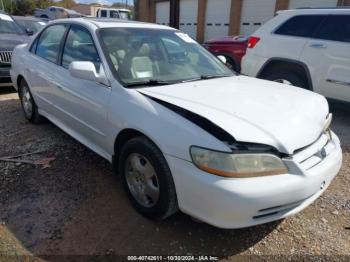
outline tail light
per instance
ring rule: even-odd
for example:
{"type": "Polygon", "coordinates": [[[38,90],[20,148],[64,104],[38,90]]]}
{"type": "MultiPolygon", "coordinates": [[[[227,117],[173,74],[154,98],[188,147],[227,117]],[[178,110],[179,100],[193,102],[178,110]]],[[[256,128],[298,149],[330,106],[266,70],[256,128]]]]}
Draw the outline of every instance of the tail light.
{"type": "Polygon", "coordinates": [[[248,43],[248,48],[254,48],[256,45],[260,40],[260,39],[259,37],[255,37],[253,36],[249,38],[248,43]]]}

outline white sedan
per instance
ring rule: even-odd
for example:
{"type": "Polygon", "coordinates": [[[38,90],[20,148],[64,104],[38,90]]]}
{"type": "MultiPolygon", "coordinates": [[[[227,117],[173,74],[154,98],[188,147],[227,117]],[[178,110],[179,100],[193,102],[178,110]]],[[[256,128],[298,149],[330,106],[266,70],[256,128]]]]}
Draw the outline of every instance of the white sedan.
{"type": "Polygon", "coordinates": [[[112,163],[121,177],[127,193],[134,207],[142,214],[149,218],[163,219],[180,210],[198,219],[221,228],[240,228],[277,220],[299,212],[319,197],[326,189],[339,171],[342,161],[342,153],[338,137],[330,129],[332,116],[329,112],[327,101],[323,96],[304,90],[266,81],[235,75],[218,59],[209,53],[187,35],[177,30],[160,25],[132,22],[80,18],[55,21],[42,30],[30,44],[18,46],[13,53],[11,77],[17,88],[25,117],[35,124],[45,118],[112,163]]]}

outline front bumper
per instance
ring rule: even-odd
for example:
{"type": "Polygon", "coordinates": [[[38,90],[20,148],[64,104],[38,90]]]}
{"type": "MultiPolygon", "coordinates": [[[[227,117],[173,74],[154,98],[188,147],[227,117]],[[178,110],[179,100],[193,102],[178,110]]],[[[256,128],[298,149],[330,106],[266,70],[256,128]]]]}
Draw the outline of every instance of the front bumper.
{"type": "Polygon", "coordinates": [[[222,228],[241,228],[266,223],[284,218],[299,212],[316,200],[326,189],[339,171],[342,163],[342,152],[338,138],[333,133],[333,139],[329,142],[332,146],[332,151],[316,165],[301,173],[296,170],[301,166],[292,159],[287,161],[294,164],[294,168],[290,168],[290,173],[282,175],[251,178],[224,178],[212,175],[204,172],[195,167],[193,163],[169,156],[166,156],[174,178],[180,210],[196,218],[214,226],[222,228]]]}
{"type": "Polygon", "coordinates": [[[11,86],[12,84],[11,76],[10,75],[10,67],[0,67],[0,87],[3,86],[11,86]]]}

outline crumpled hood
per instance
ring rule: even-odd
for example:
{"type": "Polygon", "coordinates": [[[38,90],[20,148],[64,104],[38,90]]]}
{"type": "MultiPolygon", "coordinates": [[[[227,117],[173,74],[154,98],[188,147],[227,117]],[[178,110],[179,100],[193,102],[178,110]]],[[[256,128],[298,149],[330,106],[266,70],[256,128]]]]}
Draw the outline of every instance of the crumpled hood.
{"type": "Polygon", "coordinates": [[[172,85],[143,88],[137,90],[144,94],[156,98],[183,108],[206,118],[231,134],[237,141],[259,143],[273,146],[283,153],[291,154],[296,150],[313,143],[320,135],[323,130],[326,118],[329,112],[327,100],[322,96],[306,90],[273,82],[242,76],[236,76],[228,78],[223,78],[172,85]]]}
{"type": "Polygon", "coordinates": [[[26,34],[21,35],[15,34],[0,34],[0,51],[12,51],[17,45],[25,43],[28,43],[29,39],[30,39],[29,36],[25,35],[26,34]]]}

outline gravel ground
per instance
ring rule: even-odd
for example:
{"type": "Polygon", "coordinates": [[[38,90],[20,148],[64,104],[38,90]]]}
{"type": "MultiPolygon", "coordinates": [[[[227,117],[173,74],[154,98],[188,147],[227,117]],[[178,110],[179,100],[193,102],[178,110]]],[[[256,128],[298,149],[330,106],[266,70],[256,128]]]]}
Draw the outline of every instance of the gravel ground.
{"type": "Polygon", "coordinates": [[[287,259],[292,255],[299,255],[301,259],[330,260],[350,261],[350,119],[350,105],[332,102],[331,106],[335,119],[333,128],[340,137],[342,142],[344,157],[342,170],[326,192],[316,202],[299,214],[285,220],[245,229],[233,230],[221,230],[205,224],[195,222],[189,217],[183,214],[178,214],[163,222],[153,222],[142,217],[134,211],[125,196],[118,179],[113,176],[111,165],[103,159],[68,136],[50,123],[35,126],[24,120],[16,94],[10,89],[1,89],[0,94],[0,157],[10,156],[39,151],[39,153],[19,158],[34,162],[39,160],[43,164],[35,166],[21,163],[0,162],[0,261],[17,261],[23,255],[32,256],[39,260],[63,260],[63,255],[72,255],[85,261],[88,255],[198,255],[203,254],[216,256],[221,259],[245,258],[266,260],[283,258],[287,259]],[[269,257],[261,258],[252,255],[263,255],[269,257]]]}

